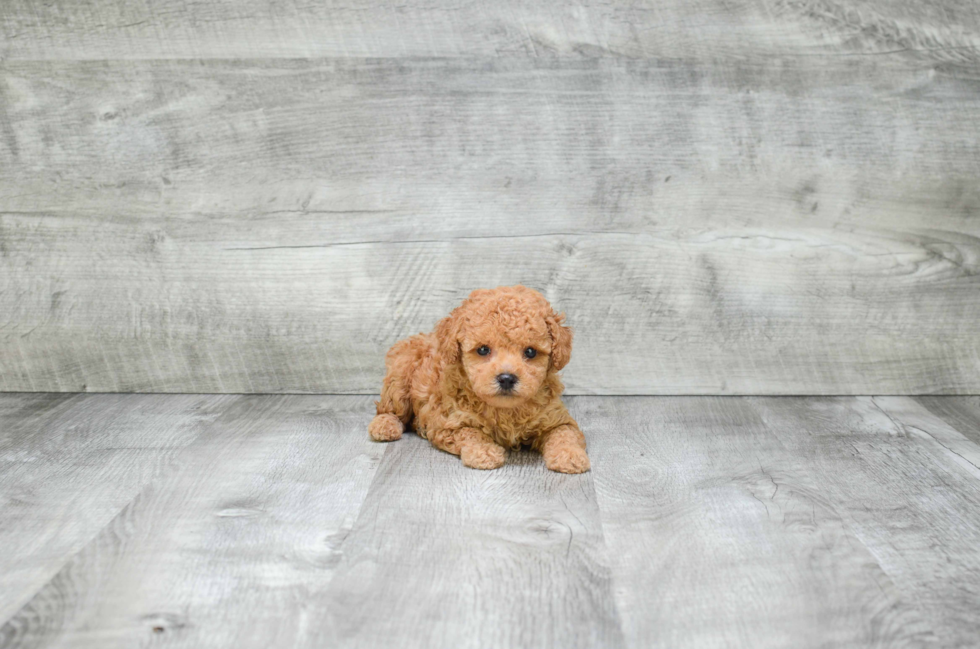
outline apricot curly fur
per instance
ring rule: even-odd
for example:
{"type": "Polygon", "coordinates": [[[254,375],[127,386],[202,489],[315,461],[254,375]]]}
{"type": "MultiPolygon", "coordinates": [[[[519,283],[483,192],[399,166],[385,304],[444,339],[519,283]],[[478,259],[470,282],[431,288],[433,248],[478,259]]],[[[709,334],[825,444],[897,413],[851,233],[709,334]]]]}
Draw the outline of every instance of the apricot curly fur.
{"type": "Polygon", "coordinates": [[[386,354],[386,371],[376,415],[369,427],[371,437],[378,441],[395,441],[409,426],[439,449],[461,456],[464,465],[480,469],[495,469],[504,463],[506,450],[527,446],[542,453],[548,469],[568,473],[580,473],[590,469],[584,436],[560,399],[564,387],[557,373],[570,361],[573,331],[563,324],[564,316],[555,312],[542,294],[523,286],[474,290],[464,302],[438,323],[433,333],[421,333],[396,343],[386,354]],[[511,391],[502,389],[497,377],[506,373],[518,378],[511,391]]]}
{"type": "Polygon", "coordinates": [[[404,424],[393,414],[387,413],[376,416],[369,425],[369,433],[372,438],[378,441],[394,441],[401,437],[404,430],[404,424]]]}

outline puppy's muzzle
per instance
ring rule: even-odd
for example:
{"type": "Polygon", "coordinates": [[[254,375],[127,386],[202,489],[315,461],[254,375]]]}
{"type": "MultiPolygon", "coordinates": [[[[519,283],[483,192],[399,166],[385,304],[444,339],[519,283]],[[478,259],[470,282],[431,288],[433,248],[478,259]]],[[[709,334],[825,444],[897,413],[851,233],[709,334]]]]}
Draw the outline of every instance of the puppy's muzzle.
{"type": "Polygon", "coordinates": [[[519,380],[516,375],[508,373],[504,373],[497,375],[496,380],[498,385],[503,392],[512,392],[519,380]]]}

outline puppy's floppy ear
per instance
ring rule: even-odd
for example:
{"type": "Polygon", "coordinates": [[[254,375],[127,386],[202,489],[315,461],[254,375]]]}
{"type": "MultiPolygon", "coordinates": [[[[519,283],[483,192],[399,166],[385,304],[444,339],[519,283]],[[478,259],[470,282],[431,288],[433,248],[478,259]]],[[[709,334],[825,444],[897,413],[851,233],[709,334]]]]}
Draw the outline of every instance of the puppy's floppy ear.
{"type": "Polygon", "coordinates": [[[458,307],[447,316],[440,320],[435,329],[439,352],[443,360],[447,365],[459,362],[460,358],[460,337],[462,326],[462,310],[458,307]]]}
{"type": "Polygon", "coordinates": [[[565,315],[552,312],[550,316],[546,317],[546,321],[552,341],[551,364],[556,371],[561,369],[570,361],[573,333],[569,327],[563,325],[565,315]]]}

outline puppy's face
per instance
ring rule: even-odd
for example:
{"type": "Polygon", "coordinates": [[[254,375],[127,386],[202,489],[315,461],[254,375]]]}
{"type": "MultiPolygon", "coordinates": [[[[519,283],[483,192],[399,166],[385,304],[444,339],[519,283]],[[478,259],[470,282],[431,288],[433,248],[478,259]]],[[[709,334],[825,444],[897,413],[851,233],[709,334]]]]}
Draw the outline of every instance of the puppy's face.
{"type": "Polygon", "coordinates": [[[498,408],[514,408],[539,392],[550,370],[560,370],[570,359],[572,332],[562,324],[563,316],[556,314],[541,294],[522,286],[474,291],[464,303],[440,323],[436,331],[444,363],[461,363],[474,393],[488,404],[498,408]]]}
{"type": "Polygon", "coordinates": [[[515,407],[538,392],[548,373],[552,344],[545,324],[543,318],[533,330],[525,326],[516,330],[503,330],[492,322],[475,326],[464,331],[461,343],[461,360],[473,391],[481,398],[494,407],[505,408],[515,407]]]}

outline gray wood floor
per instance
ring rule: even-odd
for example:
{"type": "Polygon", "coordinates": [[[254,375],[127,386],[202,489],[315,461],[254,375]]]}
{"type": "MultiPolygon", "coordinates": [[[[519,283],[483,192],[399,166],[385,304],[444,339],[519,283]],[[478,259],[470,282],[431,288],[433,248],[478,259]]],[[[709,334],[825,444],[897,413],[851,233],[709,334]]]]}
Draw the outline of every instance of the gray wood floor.
{"type": "Polygon", "coordinates": [[[195,647],[491,647],[677,647],[976,646],[980,615],[980,397],[572,397],[567,402],[589,438],[594,471],[577,477],[549,473],[534,454],[512,454],[504,469],[476,472],[412,435],[387,446],[367,441],[370,396],[260,396],[3,394],[0,405],[0,647],[130,647],[162,644],[195,647]]]}

